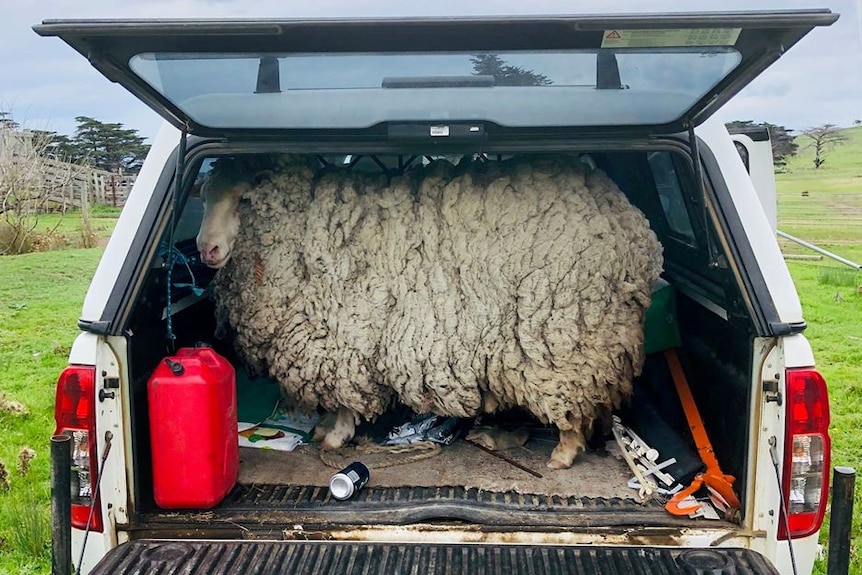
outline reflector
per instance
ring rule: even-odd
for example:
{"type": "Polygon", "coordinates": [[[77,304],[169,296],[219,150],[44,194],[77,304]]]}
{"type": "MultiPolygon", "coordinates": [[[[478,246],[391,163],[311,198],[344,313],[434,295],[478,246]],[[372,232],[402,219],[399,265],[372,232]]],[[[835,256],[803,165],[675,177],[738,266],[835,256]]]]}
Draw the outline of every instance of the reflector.
{"type": "Polygon", "coordinates": [[[95,366],[69,365],[60,375],[56,389],[55,408],[56,434],[64,433],[72,436],[71,511],[72,528],[86,529],[91,507],[95,503],[96,509],[90,521],[90,530],[99,532],[103,531],[103,525],[98,497],[95,502],[91,499],[98,479],[96,470],[90,465],[98,460],[95,438],[95,366]]]}
{"type": "Polygon", "coordinates": [[[787,529],[784,522],[780,522],[779,539],[789,538],[805,537],[818,531],[822,523],[827,501],[830,460],[830,440],[828,435],[829,417],[828,395],[825,381],[820,373],[812,369],[792,369],[786,371],[786,385],[788,402],[785,438],[784,468],[782,486],[788,513],[787,529]]]}

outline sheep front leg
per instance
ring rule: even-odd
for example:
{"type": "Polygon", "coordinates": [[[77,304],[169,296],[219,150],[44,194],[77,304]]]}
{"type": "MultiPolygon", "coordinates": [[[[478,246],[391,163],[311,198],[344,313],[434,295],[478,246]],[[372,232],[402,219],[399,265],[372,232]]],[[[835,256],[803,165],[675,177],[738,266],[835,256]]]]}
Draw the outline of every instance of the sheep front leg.
{"type": "Polygon", "coordinates": [[[327,412],[322,415],[320,420],[314,428],[312,438],[314,442],[321,443],[332,429],[335,425],[337,414],[334,412],[327,412]]]}
{"type": "Polygon", "coordinates": [[[552,469],[565,469],[570,468],[578,454],[585,450],[586,442],[584,435],[580,429],[573,429],[565,431],[560,430],[559,442],[553,451],[546,467],[552,469]]]}
{"type": "Polygon", "coordinates": [[[327,450],[331,450],[338,449],[344,446],[353,439],[355,432],[355,417],[352,411],[345,407],[340,407],[335,416],[335,420],[331,428],[327,431],[322,443],[321,448],[327,450]]]}

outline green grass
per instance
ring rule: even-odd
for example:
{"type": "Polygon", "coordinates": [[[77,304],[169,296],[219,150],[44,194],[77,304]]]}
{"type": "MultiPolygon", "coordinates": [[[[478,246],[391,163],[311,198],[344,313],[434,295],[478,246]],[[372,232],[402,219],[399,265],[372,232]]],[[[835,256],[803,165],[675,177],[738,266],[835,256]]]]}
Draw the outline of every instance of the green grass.
{"type": "MultiPolygon", "coordinates": [[[[37,218],[28,218],[26,223],[28,227],[32,223],[36,224],[25,251],[46,251],[69,248],[88,247],[104,244],[114,229],[121,209],[108,206],[96,205],[91,208],[90,219],[90,234],[83,234],[83,221],[80,211],[72,210],[65,213],[55,213],[39,214],[37,218]]],[[[0,218],[0,252],[2,254],[10,233],[4,221],[0,218]]]]}
{"type": "MultiPolygon", "coordinates": [[[[81,214],[78,212],[69,212],[65,214],[54,213],[41,215],[36,230],[43,233],[53,230],[64,235],[74,235],[80,232],[81,228],[81,214]]],[[[109,236],[116,222],[118,215],[106,214],[90,214],[90,224],[93,229],[102,232],[105,237],[109,236]]]]}
{"type": "MultiPolygon", "coordinates": [[[[818,274],[818,282],[823,285],[829,285],[841,287],[848,287],[855,288],[862,285],[862,272],[853,269],[848,267],[836,268],[831,266],[827,267],[824,267],[818,274]]],[[[838,297],[842,297],[839,292],[838,297]]]]}
{"type": "MultiPolygon", "coordinates": [[[[804,137],[796,138],[801,147],[799,153],[788,161],[785,173],[776,174],[779,206],[779,229],[788,233],[819,245],[823,243],[838,248],[849,246],[860,247],[862,222],[862,126],[843,131],[849,138],[847,142],[827,152],[827,162],[819,169],[814,169],[812,163],[813,152],[804,148],[807,144],[804,137]]],[[[782,248],[792,253],[808,253],[804,248],[782,241],[782,248]]]]}
{"type": "Polygon", "coordinates": [[[50,568],[49,534],[44,528],[45,514],[49,508],[49,439],[54,427],[53,418],[54,388],[58,374],[66,364],[70,347],[77,332],[75,326],[86,291],[102,250],[69,250],[0,257],[0,390],[8,400],[20,402],[30,411],[25,417],[0,411],[0,459],[9,471],[11,487],[8,492],[0,492],[0,573],[48,572],[50,568]],[[38,453],[25,477],[16,472],[18,453],[22,446],[30,446],[38,453]],[[33,556],[33,549],[43,549],[42,555],[33,556]],[[49,538],[39,543],[40,533],[49,538]]]}
{"type": "MultiPolygon", "coordinates": [[[[821,281],[824,271],[844,273],[844,269],[836,268],[830,264],[790,262],[789,266],[800,295],[808,327],[805,333],[812,346],[819,369],[826,379],[830,393],[832,453],[832,465],[853,467],[862,474],[862,353],[862,295],[857,294],[857,288],[862,282],[852,285],[832,285],[821,281]]],[[[862,571],[862,488],[857,480],[854,509],[853,544],[854,548],[850,574],[859,575],[862,571]]],[[[821,536],[821,543],[827,544],[829,517],[827,516],[821,536]]],[[[825,560],[817,564],[818,572],[825,573],[825,560]]]]}
{"type": "MultiPolygon", "coordinates": [[[[65,241],[65,245],[69,247],[79,247],[83,225],[81,213],[77,211],[71,211],[64,214],[56,213],[41,215],[36,231],[40,233],[47,233],[51,231],[61,236],[65,241]]],[[[104,243],[112,232],[121,209],[108,206],[95,206],[91,211],[89,219],[90,227],[96,238],[104,243]]]]}
{"type": "MultiPolygon", "coordinates": [[[[833,465],[851,466],[862,474],[862,329],[862,295],[858,291],[862,283],[862,274],[829,258],[814,262],[792,261],[788,264],[799,293],[808,327],[805,333],[811,343],[819,368],[829,385],[832,417],[833,465]]],[[[804,138],[800,138],[800,153],[788,162],[786,173],[776,174],[779,229],[813,243],[857,264],[862,264],[862,126],[843,131],[849,138],[848,142],[829,151],[825,165],[816,171],[812,165],[813,152],[804,149],[804,138]]],[[[854,512],[852,575],[862,575],[862,482],[857,481],[854,512]]],[[[781,240],[782,251],[789,254],[815,254],[808,249],[786,240],[781,240]]],[[[822,544],[827,542],[829,516],[820,535],[822,544]]],[[[825,573],[825,560],[815,566],[819,573],[825,573]]]]}

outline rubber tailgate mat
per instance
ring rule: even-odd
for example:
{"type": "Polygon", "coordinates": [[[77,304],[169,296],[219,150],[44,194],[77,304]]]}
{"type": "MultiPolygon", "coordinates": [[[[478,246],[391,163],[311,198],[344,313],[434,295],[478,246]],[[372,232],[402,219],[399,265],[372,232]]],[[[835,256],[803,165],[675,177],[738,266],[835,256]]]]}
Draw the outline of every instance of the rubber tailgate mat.
{"type": "Polygon", "coordinates": [[[756,574],[777,574],[776,570],[763,556],[747,549],[672,549],[664,548],[540,546],[460,544],[397,544],[340,542],[212,541],[191,541],[173,542],[141,540],[123,544],[112,550],[92,571],[92,575],[155,573],[162,575],[221,574],[263,575],[279,573],[312,573],[316,575],[419,573],[426,575],[465,573],[487,574],[518,573],[634,574],[645,575],[702,573],[735,575],[756,574]]]}
{"type": "Polygon", "coordinates": [[[265,525],[302,524],[406,524],[429,520],[448,519],[487,525],[563,527],[650,525],[654,527],[676,527],[693,526],[693,520],[668,515],[660,503],[652,500],[642,505],[630,499],[599,499],[491,492],[459,487],[415,488],[366,488],[350,501],[339,501],[331,497],[327,487],[268,485],[237,485],[216,508],[204,511],[156,510],[141,514],[139,524],[129,530],[142,532],[144,537],[158,537],[155,531],[160,525],[169,529],[171,525],[226,527],[241,525],[246,529],[256,529],[265,525]]]}

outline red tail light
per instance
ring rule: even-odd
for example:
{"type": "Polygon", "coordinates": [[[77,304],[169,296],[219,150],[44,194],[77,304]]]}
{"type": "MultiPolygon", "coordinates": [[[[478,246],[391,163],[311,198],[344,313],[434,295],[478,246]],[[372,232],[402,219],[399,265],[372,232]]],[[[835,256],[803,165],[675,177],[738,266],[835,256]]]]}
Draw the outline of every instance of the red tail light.
{"type": "Polygon", "coordinates": [[[72,437],[72,494],[71,519],[73,528],[86,529],[92,506],[96,507],[90,520],[90,530],[100,532],[103,528],[99,499],[93,497],[96,491],[99,458],[97,454],[95,420],[95,368],[91,366],[70,365],[61,373],[57,384],[55,406],[56,434],[64,433],[72,437]]]}
{"type": "Polygon", "coordinates": [[[784,465],[782,487],[787,507],[788,516],[787,527],[781,522],[778,535],[780,539],[805,537],[814,533],[821,527],[827,503],[830,464],[829,409],[826,382],[820,373],[812,369],[789,369],[786,373],[787,408],[785,438],[784,465]]]}

